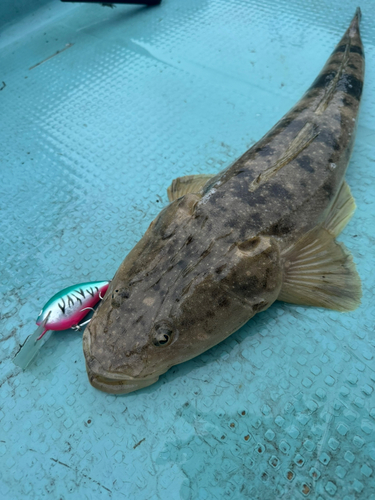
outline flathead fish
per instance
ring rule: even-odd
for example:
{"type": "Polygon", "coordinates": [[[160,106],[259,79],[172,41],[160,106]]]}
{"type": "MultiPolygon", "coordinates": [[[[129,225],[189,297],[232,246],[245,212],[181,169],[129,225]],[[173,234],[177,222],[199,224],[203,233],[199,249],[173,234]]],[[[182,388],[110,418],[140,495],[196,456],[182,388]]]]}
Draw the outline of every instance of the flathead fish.
{"type": "Polygon", "coordinates": [[[100,307],[84,333],[83,344],[89,380],[94,387],[110,393],[126,393],[151,385],[172,366],[193,358],[228,337],[256,314],[266,309],[276,300],[343,311],[354,310],[360,302],[361,284],[350,253],[336,238],[351,217],[356,206],[344,177],[353,147],[364,76],[364,54],[359,30],[360,12],[358,8],[351,24],[319,75],[302,98],[265,136],[229,167],[216,175],[187,176],[174,180],[168,190],[170,203],[150,225],[146,233],[121,264],[100,307]]]}

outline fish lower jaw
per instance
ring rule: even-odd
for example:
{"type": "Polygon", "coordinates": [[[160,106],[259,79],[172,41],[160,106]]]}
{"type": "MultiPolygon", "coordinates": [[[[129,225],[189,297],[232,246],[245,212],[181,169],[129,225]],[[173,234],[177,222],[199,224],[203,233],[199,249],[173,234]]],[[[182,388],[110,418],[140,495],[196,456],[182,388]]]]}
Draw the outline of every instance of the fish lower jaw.
{"type": "Polygon", "coordinates": [[[86,367],[90,384],[95,388],[104,392],[115,394],[127,394],[151,385],[158,381],[159,376],[156,376],[148,378],[132,378],[128,376],[121,377],[121,374],[113,374],[113,377],[110,373],[103,374],[99,374],[92,372],[86,363],[86,367]]]}
{"type": "Polygon", "coordinates": [[[91,339],[89,329],[86,329],[83,335],[83,348],[86,364],[86,369],[90,383],[93,387],[104,392],[115,394],[127,394],[151,385],[158,381],[160,375],[166,371],[159,373],[143,377],[137,377],[125,374],[125,373],[114,372],[106,370],[101,364],[91,353],[91,339]]]}

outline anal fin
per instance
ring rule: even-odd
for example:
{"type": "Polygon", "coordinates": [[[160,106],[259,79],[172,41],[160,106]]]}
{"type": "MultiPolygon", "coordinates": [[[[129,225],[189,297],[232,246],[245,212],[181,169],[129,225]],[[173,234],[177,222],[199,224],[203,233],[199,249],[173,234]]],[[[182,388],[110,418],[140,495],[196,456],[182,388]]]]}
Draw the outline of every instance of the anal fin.
{"type": "Polygon", "coordinates": [[[330,210],[323,225],[323,227],[329,231],[335,237],[340,234],[354,213],[356,207],[355,202],[348,185],[344,180],[342,185],[330,210]]]}
{"type": "Polygon", "coordinates": [[[199,174],[197,175],[190,175],[182,177],[179,177],[173,180],[171,185],[167,189],[168,198],[171,202],[189,193],[196,193],[200,191],[210,178],[211,178],[216,174],[199,174]]]}
{"type": "Polygon", "coordinates": [[[285,260],[285,269],[282,288],[278,300],[296,304],[316,306],[341,311],[348,311],[356,309],[360,303],[361,293],[361,282],[351,255],[341,243],[336,242],[333,235],[326,229],[319,227],[312,230],[304,236],[294,245],[282,253],[285,260]]]}

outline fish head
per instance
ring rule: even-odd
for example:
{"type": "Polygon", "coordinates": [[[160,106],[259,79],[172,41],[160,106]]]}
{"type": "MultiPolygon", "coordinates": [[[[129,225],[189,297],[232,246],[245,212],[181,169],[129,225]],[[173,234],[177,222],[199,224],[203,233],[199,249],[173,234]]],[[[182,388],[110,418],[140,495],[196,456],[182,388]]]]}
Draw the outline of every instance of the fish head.
{"type": "Polygon", "coordinates": [[[122,263],[111,283],[105,297],[84,333],[83,342],[87,370],[90,382],[97,389],[116,394],[127,393],[151,385],[172,366],[195,357],[227,337],[239,328],[256,313],[266,308],[276,299],[281,282],[278,247],[269,237],[257,237],[238,244],[199,238],[202,233],[196,230],[196,220],[193,216],[196,200],[193,195],[187,195],[167,207],[152,224],[144,236],[122,263]]]}

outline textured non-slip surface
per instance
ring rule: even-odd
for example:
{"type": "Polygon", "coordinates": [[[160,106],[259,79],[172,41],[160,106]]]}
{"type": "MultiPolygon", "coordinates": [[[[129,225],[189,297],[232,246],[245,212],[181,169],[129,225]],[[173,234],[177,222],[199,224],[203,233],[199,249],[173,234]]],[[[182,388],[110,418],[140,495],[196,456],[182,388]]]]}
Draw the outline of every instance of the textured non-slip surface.
{"type": "Polygon", "coordinates": [[[57,291],[74,283],[110,278],[167,200],[166,187],[179,175],[220,171],[253,144],[296,102],[315,77],[352,18],[356,5],[351,1],[164,0],[157,8],[58,4],[6,28],[0,42],[0,325],[0,498],[12,500],[49,498],[64,499],[267,499],[375,499],[375,313],[374,192],[375,168],[375,30],[371,0],[362,1],[362,33],[366,54],[367,71],[357,138],[347,177],[358,207],[352,220],[339,238],[352,252],[363,282],[363,302],[357,311],[347,314],[277,303],[224,342],[197,358],[170,370],[154,386],[126,396],[109,396],[90,387],[86,374],[80,334],[72,331],[52,333],[29,370],[23,372],[10,361],[35,326],[34,322],[43,304],[57,291]]]}

